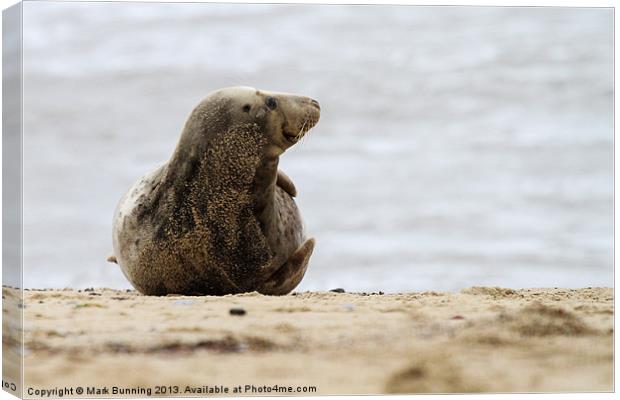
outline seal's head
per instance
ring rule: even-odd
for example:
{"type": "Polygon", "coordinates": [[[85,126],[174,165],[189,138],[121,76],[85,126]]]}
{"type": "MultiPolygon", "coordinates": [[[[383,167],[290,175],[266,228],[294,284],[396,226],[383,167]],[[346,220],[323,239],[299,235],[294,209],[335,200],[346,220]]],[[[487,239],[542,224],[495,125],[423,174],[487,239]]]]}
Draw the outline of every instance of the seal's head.
{"type": "Polygon", "coordinates": [[[226,103],[227,114],[231,120],[240,123],[258,125],[270,143],[269,148],[273,155],[279,155],[299,141],[318,121],[320,116],[320,106],[316,100],[306,97],[286,93],[268,92],[249,87],[232,87],[219,90],[210,94],[207,98],[211,100],[217,99],[226,103]]]}

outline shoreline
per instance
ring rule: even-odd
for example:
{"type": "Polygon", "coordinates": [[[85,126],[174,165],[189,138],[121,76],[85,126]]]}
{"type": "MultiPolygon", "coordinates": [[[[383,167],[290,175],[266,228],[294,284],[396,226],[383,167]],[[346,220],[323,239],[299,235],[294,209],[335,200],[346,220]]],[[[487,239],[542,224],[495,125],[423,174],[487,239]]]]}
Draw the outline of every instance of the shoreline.
{"type": "MultiPolygon", "coordinates": [[[[585,391],[613,391],[613,288],[561,289],[513,289],[474,287],[457,292],[416,292],[399,294],[315,292],[294,293],[286,296],[266,296],[255,293],[221,296],[143,296],[134,291],[99,288],[80,290],[24,290],[25,389],[39,390],[57,387],[135,388],[178,387],[181,392],[159,395],[220,395],[282,394],[278,392],[232,392],[236,386],[291,387],[294,394],[350,394],[585,391]],[[229,388],[230,393],[183,392],[186,388],[229,388]],[[303,388],[315,387],[315,392],[295,392],[303,388]]],[[[5,308],[19,300],[17,290],[4,287],[5,308]]],[[[19,345],[7,339],[6,318],[3,341],[5,352],[19,345]]]]}

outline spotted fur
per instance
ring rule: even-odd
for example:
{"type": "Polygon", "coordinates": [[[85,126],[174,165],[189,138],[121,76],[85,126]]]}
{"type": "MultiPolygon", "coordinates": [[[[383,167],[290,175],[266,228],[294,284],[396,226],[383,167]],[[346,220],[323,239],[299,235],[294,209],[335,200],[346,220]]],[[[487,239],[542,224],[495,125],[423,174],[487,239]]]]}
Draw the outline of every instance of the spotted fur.
{"type": "Polygon", "coordinates": [[[115,213],[113,238],[115,259],[132,285],[142,293],[161,296],[170,293],[219,295],[257,290],[271,294],[283,294],[292,290],[303,276],[313,246],[301,246],[306,239],[300,215],[290,192],[296,190],[290,180],[278,179],[278,160],[280,155],[297,140],[286,129],[298,129],[297,136],[318,122],[318,105],[304,97],[263,92],[250,88],[231,88],[212,93],[194,109],[187,121],[178,144],[170,161],[138,180],[122,199],[115,213]],[[266,99],[277,99],[278,108],[266,107],[266,99]],[[283,181],[284,190],[276,184],[283,181]]]}

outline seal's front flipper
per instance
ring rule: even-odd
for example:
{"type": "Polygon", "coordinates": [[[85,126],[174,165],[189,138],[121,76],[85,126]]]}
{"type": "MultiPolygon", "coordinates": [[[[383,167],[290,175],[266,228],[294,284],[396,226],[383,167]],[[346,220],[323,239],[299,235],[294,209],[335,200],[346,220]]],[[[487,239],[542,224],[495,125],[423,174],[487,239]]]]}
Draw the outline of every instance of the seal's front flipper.
{"type": "Polygon", "coordinates": [[[289,258],[284,264],[269,277],[257,291],[263,294],[270,295],[283,295],[292,291],[300,282],[304,275],[308,265],[309,259],[313,251],[315,240],[311,238],[303,243],[289,258]]]}
{"type": "Polygon", "coordinates": [[[118,262],[115,256],[115,255],[111,254],[113,255],[109,255],[106,260],[107,261],[111,263],[115,263],[118,264],[118,262]]]}
{"type": "Polygon", "coordinates": [[[276,184],[285,191],[292,197],[296,197],[297,193],[296,187],[294,185],[292,181],[283,171],[279,170],[277,172],[277,180],[276,184]]]}

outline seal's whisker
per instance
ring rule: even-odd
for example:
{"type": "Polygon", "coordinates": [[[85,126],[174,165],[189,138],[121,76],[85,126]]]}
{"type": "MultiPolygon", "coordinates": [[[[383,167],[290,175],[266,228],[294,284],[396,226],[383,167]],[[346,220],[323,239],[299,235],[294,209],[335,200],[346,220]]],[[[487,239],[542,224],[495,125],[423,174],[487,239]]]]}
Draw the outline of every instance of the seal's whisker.
{"type": "Polygon", "coordinates": [[[303,120],[302,128],[300,131],[299,140],[302,141],[306,137],[306,133],[315,125],[317,121],[314,118],[310,117],[303,120]]]}
{"type": "Polygon", "coordinates": [[[301,147],[303,147],[305,142],[306,135],[305,135],[301,138],[300,143],[301,147]]]}
{"type": "Polygon", "coordinates": [[[304,120],[304,121],[301,128],[300,133],[301,136],[302,134],[302,137],[305,132],[306,125],[307,121],[304,120]]]}
{"type": "Polygon", "coordinates": [[[306,124],[307,121],[304,120],[304,121],[299,132],[296,137],[295,140],[298,141],[303,137],[305,133],[304,131],[306,124]]]}
{"type": "Polygon", "coordinates": [[[306,123],[307,121],[306,131],[305,129],[304,135],[302,139],[302,140],[305,139],[306,135],[307,132],[312,128],[313,124],[312,125],[311,121],[307,120],[306,123]]]}

